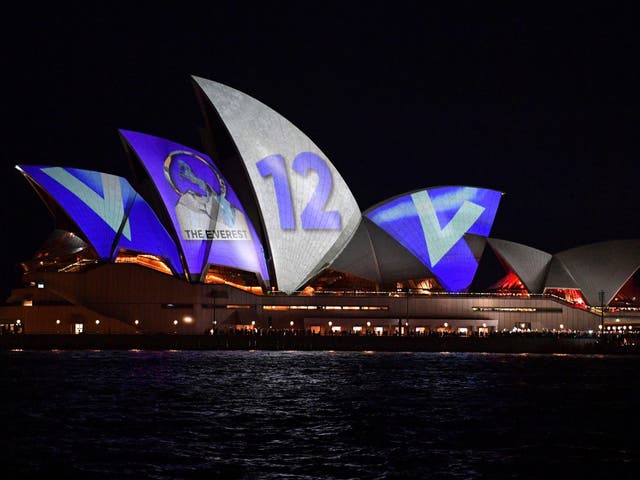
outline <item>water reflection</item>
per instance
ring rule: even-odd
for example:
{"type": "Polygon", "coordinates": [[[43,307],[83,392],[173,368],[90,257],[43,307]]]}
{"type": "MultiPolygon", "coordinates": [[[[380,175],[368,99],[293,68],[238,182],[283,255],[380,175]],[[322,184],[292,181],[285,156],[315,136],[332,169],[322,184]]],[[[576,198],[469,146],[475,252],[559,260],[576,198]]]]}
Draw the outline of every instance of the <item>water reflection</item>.
{"type": "Polygon", "coordinates": [[[0,353],[0,417],[4,430],[0,446],[3,469],[10,479],[28,474],[64,474],[68,478],[269,478],[541,478],[552,468],[555,472],[570,470],[572,478],[602,471],[625,478],[638,466],[639,449],[626,433],[639,427],[632,408],[640,398],[640,386],[634,381],[640,358],[626,357],[453,353],[202,351],[93,351],[0,353]]]}

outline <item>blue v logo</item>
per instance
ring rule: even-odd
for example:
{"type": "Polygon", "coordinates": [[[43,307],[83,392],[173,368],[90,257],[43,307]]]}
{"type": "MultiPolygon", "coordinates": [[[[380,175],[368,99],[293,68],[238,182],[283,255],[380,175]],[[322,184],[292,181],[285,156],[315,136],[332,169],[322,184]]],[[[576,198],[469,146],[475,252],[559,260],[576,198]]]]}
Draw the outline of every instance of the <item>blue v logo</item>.
{"type": "Polygon", "coordinates": [[[452,219],[442,228],[437,217],[436,212],[427,191],[420,191],[411,195],[415,207],[421,224],[428,252],[430,262],[432,267],[436,265],[453,247],[474,224],[485,210],[485,208],[474,203],[465,200],[452,219]]]}

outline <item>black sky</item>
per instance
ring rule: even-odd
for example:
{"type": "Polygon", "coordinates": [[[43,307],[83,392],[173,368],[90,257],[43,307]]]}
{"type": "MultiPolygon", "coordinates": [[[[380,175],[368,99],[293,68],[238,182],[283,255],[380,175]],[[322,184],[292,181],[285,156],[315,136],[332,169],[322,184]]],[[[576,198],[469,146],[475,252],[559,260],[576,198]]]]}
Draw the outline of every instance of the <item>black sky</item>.
{"type": "Polygon", "coordinates": [[[449,3],[447,8],[391,2],[332,7],[323,2],[257,6],[241,2],[218,2],[190,7],[184,2],[177,6],[85,5],[80,9],[26,5],[3,25],[3,162],[3,299],[16,281],[19,262],[30,257],[54,227],[47,209],[14,166],[21,163],[77,167],[131,176],[116,130],[137,130],[201,149],[198,129],[203,122],[189,76],[194,75],[220,82],[251,95],[288,118],[317,144],[347,181],[362,210],[389,197],[417,188],[444,185],[473,185],[505,191],[491,236],[529,245],[552,253],[597,241],[640,237],[637,206],[638,159],[638,56],[640,43],[633,3],[544,8],[539,3],[486,7],[485,2],[449,3]]]}

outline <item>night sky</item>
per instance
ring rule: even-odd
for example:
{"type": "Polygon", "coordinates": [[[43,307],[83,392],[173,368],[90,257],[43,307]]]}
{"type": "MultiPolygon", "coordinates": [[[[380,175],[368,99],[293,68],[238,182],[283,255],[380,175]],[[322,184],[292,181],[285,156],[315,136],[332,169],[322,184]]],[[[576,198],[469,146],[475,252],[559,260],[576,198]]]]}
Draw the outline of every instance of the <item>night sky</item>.
{"type": "Polygon", "coordinates": [[[211,2],[190,8],[182,1],[176,11],[153,3],[144,8],[125,4],[100,7],[89,4],[73,10],[58,5],[42,7],[24,3],[13,17],[5,16],[2,34],[3,80],[2,224],[4,248],[2,256],[2,298],[17,284],[20,261],[29,259],[55,226],[48,210],[14,166],[18,164],[55,165],[90,169],[131,177],[117,130],[136,130],[202,149],[198,129],[203,123],[190,78],[192,74],[222,83],[255,97],[290,120],[314,141],[346,180],[362,210],[392,196],[418,188],[445,185],[471,185],[504,191],[491,235],[553,253],[598,241],[640,237],[637,206],[638,159],[638,72],[639,34],[631,4],[608,2],[599,8],[582,6],[541,8],[537,2],[527,7],[506,4],[491,10],[481,1],[434,8],[394,2],[366,2],[358,9],[344,2],[334,9],[324,2],[296,2],[286,7],[238,2],[211,2]]]}

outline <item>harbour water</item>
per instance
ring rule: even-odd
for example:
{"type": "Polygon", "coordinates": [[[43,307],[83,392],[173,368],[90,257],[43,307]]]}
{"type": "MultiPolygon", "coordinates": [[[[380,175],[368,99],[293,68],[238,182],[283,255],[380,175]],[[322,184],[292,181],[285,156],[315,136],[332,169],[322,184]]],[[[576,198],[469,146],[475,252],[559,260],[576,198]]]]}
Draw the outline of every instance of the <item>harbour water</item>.
{"type": "Polygon", "coordinates": [[[4,479],[24,478],[133,479],[447,479],[636,478],[640,467],[639,425],[637,407],[640,403],[639,356],[415,352],[245,351],[8,350],[0,352],[0,476],[4,479]]]}

